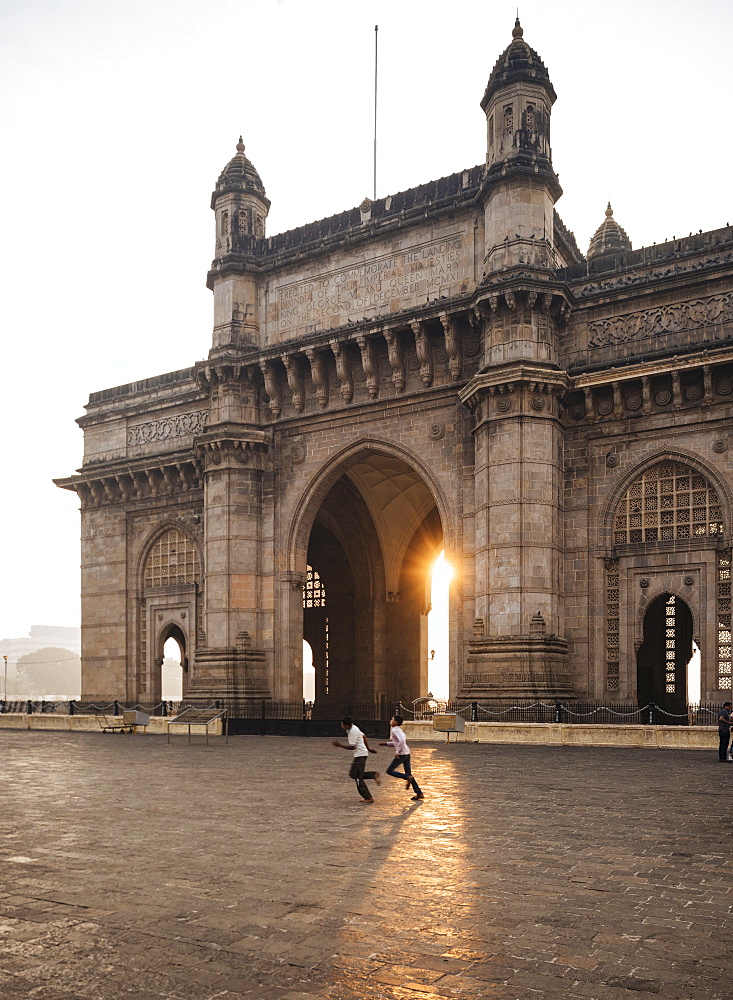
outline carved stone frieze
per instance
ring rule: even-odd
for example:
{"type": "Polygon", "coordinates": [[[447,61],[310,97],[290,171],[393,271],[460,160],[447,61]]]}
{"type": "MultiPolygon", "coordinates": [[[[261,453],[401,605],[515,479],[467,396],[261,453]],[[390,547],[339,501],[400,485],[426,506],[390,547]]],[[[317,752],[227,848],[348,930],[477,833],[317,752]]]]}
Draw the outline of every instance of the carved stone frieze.
{"type": "Polygon", "coordinates": [[[129,446],[133,447],[177,437],[197,434],[202,431],[208,417],[208,410],[201,410],[188,413],[178,414],[156,420],[147,421],[128,427],[127,436],[127,442],[129,446]]]}
{"type": "Polygon", "coordinates": [[[733,292],[676,303],[590,322],[588,329],[589,338],[588,345],[592,350],[636,340],[668,334],[675,334],[711,326],[726,326],[733,323],[733,292]]]}

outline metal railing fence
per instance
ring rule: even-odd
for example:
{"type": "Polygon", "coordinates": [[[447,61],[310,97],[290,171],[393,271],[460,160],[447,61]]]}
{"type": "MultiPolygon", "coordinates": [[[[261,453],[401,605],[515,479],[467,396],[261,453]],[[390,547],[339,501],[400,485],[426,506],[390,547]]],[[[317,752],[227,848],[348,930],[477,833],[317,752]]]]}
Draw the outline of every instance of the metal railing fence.
{"type": "Polygon", "coordinates": [[[277,701],[266,699],[225,698],[216,700],[198,700],[125,703],[121,700],[98,703],[77,700],[63,701],[36,699],[23,699],[0,702],[0,713],[118,716],[126,710],[135,709],[157,716],[170,717],[189,707],[226,709],[231,720],[239,720],[242,724],[236,731],[286,732],[315,732],[334,725],[347,714],[359,723],[386,724],[393,713],[407,720],[430,721],[436,713],[456,713],[469,721],[621,725],[625,724],[664,725],[716,725],[720,704],[707,702],[682,706],[674,712],[652,702],[641,707],[635,702],[602,703],[597,701],[576,701],[493,702],[485,704],[478,701],[418,699],[410,705],[380,701],[341,702],[277,701]]]}
{"type": "Polygon", "coordinates": [[[670,711],[652,702],[642,706],[635,702],[602,703],[597,701],[581,701],[568,703],[560,701],[510,702],[495,702],[485,705],[477,701],[440,701],[420,699],[411,706],[398,705],[398,715],[417,721],[430,721],[435,713],[457,713],[468,721],[521,722],[542,723],[624,725],[632,724],[655,725],[716,725],[720,704],[708,702],[681,706],[678,711],[670,711]]]}

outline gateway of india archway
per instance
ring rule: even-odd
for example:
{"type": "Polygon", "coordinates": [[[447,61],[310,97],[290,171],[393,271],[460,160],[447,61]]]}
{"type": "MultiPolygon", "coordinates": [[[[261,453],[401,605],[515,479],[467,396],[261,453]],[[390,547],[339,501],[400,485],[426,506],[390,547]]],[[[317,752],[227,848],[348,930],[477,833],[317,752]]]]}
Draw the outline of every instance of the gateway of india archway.
{"type": "Polygon", "coordinates": [[[426,694],[429,567],[442,548],[455,571],[448,622],[451,696],[468,699],[543,698],[655,699],[659,704],[684,705],[691,644],[700,650],[702,698],[719,698],[731,690],[731,419],[733,408],[733,229],[727,227],[635,251],[609,207],[584,256],[554,208],[562,193],[549,148],[551,111],[556,97],[547,69],[517,23],[480,100],[487,140],[486,162],[288,232],[266,235],[269,199],[240,139],[212,194],[216,250],[207,281],[214,298],[213,343],[207,359],[188,368],[91,394],[82,419],[86,449],[80,471],[57,484],[79,493],[82,523],[82,696],[152,702],[160,698],[163,645],[173,637],[182,651],[185,698],[300,699],[304,637],[315,651],[317,704],[327,710],[349,702],[411,700],[426,694]]]}

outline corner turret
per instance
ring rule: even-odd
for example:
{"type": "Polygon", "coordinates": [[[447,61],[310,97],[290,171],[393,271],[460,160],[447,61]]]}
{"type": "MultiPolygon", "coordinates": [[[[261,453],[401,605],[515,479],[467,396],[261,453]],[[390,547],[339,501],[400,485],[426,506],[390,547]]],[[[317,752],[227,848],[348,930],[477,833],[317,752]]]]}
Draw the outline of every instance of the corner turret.
{"type": "Polygon", "coordinates": [[[556,97],[548,72],[539,56],[523,39],[523,30],[517,18],[512,34],[512,41],[497,62],[490,76],[481,104],[487,123],[487,150],[485,192],[486,249],[485,272],[489,273],[520,265],[546,269],[555,267],[553,231],[554,204],[563,193],[551,162],[550,129],[551,109],[556,97]]]}
{"type": "Polygon", "coordinates": [[[256,348],[259,344],[259,328],[257,284],[252,264],[264,248],[266,220],[270,205],[260,175],[245,154],[245,146],[240,135],[235,155],[220,174],[211,197],[211,206],[216,218],[215,257],[206,284],[214,293],[214,323],[212,355],[238,348],[256,348]]]}

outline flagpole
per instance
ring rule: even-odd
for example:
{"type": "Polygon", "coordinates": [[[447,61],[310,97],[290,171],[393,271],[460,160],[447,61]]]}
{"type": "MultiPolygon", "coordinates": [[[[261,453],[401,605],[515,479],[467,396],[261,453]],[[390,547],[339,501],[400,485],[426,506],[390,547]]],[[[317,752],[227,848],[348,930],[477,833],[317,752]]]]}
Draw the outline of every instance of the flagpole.
{"type": "Polygon", "coordinates": [[[377,80],[378,58],[378,25],[375,25],[375,49],[374,92],[374,152],[373,175],[373,200],[376,201],[377,183],[376,179],[377,175],[377,80]]]}

